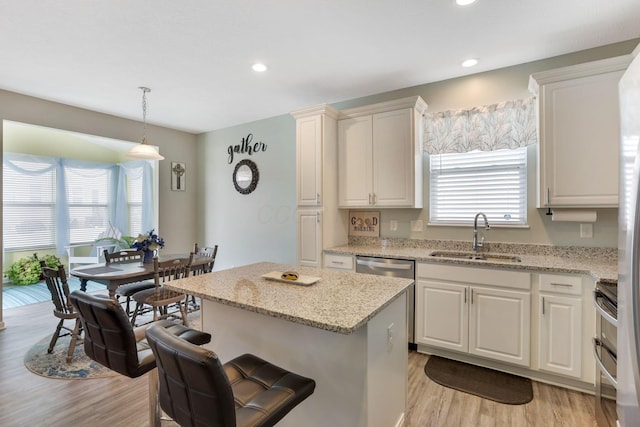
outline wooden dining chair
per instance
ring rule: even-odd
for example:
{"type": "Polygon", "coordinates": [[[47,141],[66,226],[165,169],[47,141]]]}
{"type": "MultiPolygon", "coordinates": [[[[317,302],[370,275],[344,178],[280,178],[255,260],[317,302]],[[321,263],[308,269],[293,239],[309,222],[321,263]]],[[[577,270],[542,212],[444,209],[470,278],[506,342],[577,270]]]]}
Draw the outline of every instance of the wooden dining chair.
{"type": "MultiPolygon", "coordinates": [[[[131,283],[119,286],[116,290],[116,299],[122,297],[126,297],[126,313],[130,318],[133,314],[130,308],[131,298],[134,294],[143,290],[154,288],[155,285],[153,281],[148,280],[139,282],[131,283]]],[[[137,262],[141,263],[143,259],[143,255],[142,251],[126,250],[110,253],[106,250],[104,250],[104,256],[106,264],[128,263],[137,262]]]]}
{"type": "Polygon", "coordinates": [[[52,353],[58,338],[62,336],[71,336],[66,359],[67,363],[71,363],[76,345],[81,339],[82,328],[79,313],[75,310],[69,299],[70,293],[64,266],[60,264],[57,269],[47,267],[45,261],[41,259],[40,263],[43,275],[53,303],[54,307],[53,313],[56,318],[60,319],[50,342],[47,352],[52,353]],[[63,324],[68,320],[73,321],[73,327],[68,327],[63,324]]]}
{"type": "Polygon", "coordinates": [[[153,311],[153,321],[174,317],[179,312],[184,325],[188,327],[187,308],[187,296],[182,293],[167,289],[162,284],[175,279],[185,278],[189,276],[193,255],[193,253],[187,258],[179,258],[171,259],[160,262],[157,256],[154,259],[154,287],[133,294],[132,298],[136,303],[136,307],[131,318],[131,324],[135,325],[136,316],[140,315],[145,305],[151,307],[153,311]],[[169,313],[169,306],[177,305],[177,310],[169,313]]]}
{"type": "MultiPolygon", "coordinates": [[[[208,273],[213,271],[218,249],[218,245],[211,247],[199,247],[196,242],[193,249],[194,259],[198,258],[198,262],[197,265],[193,265],[191,269],[191,275],[198,275],[208,273]],[[206,261],[202,260],[206,257],[206,261]]],[[[199,310],[200,306],[195,296],[191,295],[188,298],[189,304],[187,308],[191,312],[199,310]]]]}
{"type": "Polygon", "coordinates": [[[200,274],[207,273],[213,271],[213,269],[218,249],[218,245],[211,247],[206,247],[200,248],[196,242],[194,246],[193,252],[195,256],[205,257],[210,258],[210,261],[193,268],[192,269],[192,274],[200,274]]]}

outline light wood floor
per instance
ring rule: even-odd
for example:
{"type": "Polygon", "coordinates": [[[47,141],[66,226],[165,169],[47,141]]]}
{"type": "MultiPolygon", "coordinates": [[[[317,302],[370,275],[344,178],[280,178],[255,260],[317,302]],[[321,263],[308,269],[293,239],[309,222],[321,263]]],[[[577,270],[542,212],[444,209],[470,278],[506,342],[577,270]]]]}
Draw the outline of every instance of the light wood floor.
{"type": "MultiPolygon", "coordinates": [[[[121,377],[86,380],[59,380],[43,378],[32,373],[24,367],[23,356],[31,345],[53,332],[56,321],[53,317],[50,302],[4,310],[4,319],[7,329],[0,331],[0,426],[88,426],[93,427],[148,426],[148,393],[146,376],[136,379],[121,377]]],[[[428,356],[411,351],[409,358],[409,406],[405,427],[490,426],[595,426],[593,396],[534,382],[534,400],[526,405],[504,405],[445,388],[429,380],[423,370],[428,356]]]]}

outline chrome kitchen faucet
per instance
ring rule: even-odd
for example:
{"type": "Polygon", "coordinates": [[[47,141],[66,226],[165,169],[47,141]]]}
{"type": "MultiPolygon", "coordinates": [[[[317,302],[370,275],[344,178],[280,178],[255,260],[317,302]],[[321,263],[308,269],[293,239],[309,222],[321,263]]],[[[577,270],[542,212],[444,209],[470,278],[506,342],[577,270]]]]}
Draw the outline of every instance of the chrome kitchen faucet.
{"type": "Polygon", "coordinates": [[[474,221],[473,236],[473,240],[472,247],[474,251],[478,251],[484,244],[485,237],[482,235],[480,243],[478,240],[478,228],[477,230],[478,217],[481,216],[483,217],[485,225],[485,230],[489,230],[490,228],[487,217],[484,213],[478,212],[475,216],[474,221]]]}

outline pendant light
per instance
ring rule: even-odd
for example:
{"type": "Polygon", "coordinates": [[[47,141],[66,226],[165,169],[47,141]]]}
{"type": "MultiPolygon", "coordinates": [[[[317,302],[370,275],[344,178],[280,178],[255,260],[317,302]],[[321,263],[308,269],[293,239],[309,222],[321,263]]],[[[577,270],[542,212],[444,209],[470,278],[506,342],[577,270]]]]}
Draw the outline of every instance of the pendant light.
{"type": "Polygon", "coordinates": [[[133,147],[126,155],[127,157],[132,158],[150,160],[163,160],[164,158],[155,148],[147,144],[146,135],[146,130],[147,126],[146,122],[147,106],[147,101],[146,94],[152,90],[146,87],[138,87],[143,91],[142,102],[143,118],[144,128],[143,137],[141,143],[133,147]]]}

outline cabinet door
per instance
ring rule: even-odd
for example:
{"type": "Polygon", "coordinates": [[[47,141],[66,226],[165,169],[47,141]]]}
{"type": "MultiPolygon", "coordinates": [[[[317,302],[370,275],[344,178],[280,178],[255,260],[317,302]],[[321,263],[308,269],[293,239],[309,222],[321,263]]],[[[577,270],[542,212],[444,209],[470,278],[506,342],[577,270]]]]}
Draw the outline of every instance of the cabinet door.
{"type": "Polygon", "coordinates": [[[541,86],[540,92],[540,141],[539,148],[540,170],[539,207],[618,207],[618,176],[619,114],[617,85],[623,71],[617,71],[551,83],[541,86]],[[593,173],[599,169],[604,173],[593,173]]]}
{"type": "Polygon", "coordinates": [[[529,366],[530,362],[530,293],[478,287],[470,287],[469,322],[469,353],[524,366],[529,366]]]}
{"type": "Polygon", "coordinates": [[[296,121],[297,175],[297,185],[298,205],[303,206],[315,206],[321,204],[322,172],[322,116],[318,115],[309,117],[301,118],[296,121]]]}
{"type": "Polygon", "coordinates": [[[313,267],[320,268],[322,263],[321,261],[322,255],[322,245],[321,212],[318,210],[298,210],[298,264],[313,267]]]}
{"type": "Polygon", "coordinates": [[[415,339],[417,343],[464,352],[468,351],[468,320],[467,299],[468,287],[464,286],[427,280],[417,280],[415,289],[416,313],[416,335],[415,339]]]}
{"type": "Polygon", "coordinates": [[[338,126],[338,202],[340,207],[371,206],[373,194],[372,187],[372,115],[340,120],[338,126]]]}
{"type": "Polygon", "coordinates": [[[377,206],[414,207],[414,186],[415,182],[414,165],[415,157],[413,139],[413,131],[412,108],[373,114],[373,204],[377,206]]]}
{"type": "Polygon", "coordinates": [[[580,298],[572,297],[562,297],[553,295],[541,294],[540,298],[539,335],[539,369],[577,378],[581,378],[582,344],[582,302],[580,298]]]}

